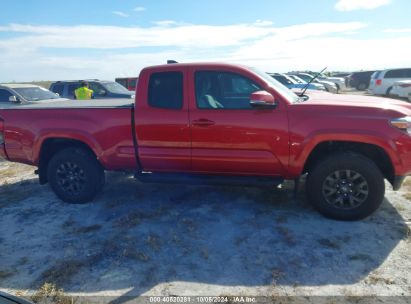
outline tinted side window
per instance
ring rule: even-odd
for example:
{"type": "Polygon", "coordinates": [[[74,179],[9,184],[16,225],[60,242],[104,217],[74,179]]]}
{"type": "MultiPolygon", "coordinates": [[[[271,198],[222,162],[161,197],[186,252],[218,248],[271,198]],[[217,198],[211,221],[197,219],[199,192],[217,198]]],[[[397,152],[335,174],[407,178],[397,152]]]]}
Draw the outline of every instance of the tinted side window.
{"type": "Polygon", "coordinates": [[[89,83],[89,89],[93,90],[93,94],[97,96],[103,96],[107,94],[107,90],[99,83],[98,83],[93,82],[89,83]]]}
{"type": "Polygon", "coordinates": [[[63,95],[64,85],[62,84],[57,84],[52,87],[52,91],[55,93],[57,93],[61,96],[63,95]]]}
{"type": "Polygon", "coordinates": [[[404,76],[404,71],[406,70],[391,70],[386,73],[384,78],[403,78],[404,76]]]}
{"type": "Polygon", "coordinates": [[[74,91],[78,88],[80,87],[80,83],[75,83],[73,84],[69,84],[68,87],[68,93],[69,97],[73,97],[75,96],[74,91]]]}
{"type": "Polygon", "coordinates": [[[152,74],[149,81],[148,102],[150,106],[157,108],[170,109],[182,109],[183,105],[183,72],[161,72],[152,74]]]}
{"type": "Polygon", "coordinates": [[[125,79],[116,79],[116,82],[127,88],[127,80],[125,79]]]}
{"type": "Polygon", "coordinates": [[[198,108],[203,109],[252,109],[250,102],[250,95],[254,92],[261,90],[259,86],[249,79],[241,75],[229,72],[209,71],[205,71],[203,72],[196,72],[195,78],[196,94],[196,100],[198,108]]]}
{"type": "Polygon", "coordinates": [[[9,97],[13,95],[9,92],[10,91],[4,89],[0,89],[0,102],[9,102],[9,97]]]}
{"type": "Polygon", "coordinates": [[[135,88],[137,84],[137,79],[130,79],[129,82],[129,87],[135,88]]]}

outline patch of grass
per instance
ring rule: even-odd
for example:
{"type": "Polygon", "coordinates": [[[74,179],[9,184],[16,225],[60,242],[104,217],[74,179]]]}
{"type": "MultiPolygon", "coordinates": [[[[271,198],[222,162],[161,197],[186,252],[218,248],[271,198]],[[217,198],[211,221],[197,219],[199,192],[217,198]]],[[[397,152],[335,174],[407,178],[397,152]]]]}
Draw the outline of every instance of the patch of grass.
{"type": "Polygon", "coordinates": [[[200,250],[200,254],[203,259],[208,260],[209,256],[209,252],[207,248],[204,248],[200,250]]]}
{"type": "Polygon", "coordinates": [[[167,212],[165,208],[159,208],[159,209],[152,212],[139,211],[135,211],[128,214],[127,215],[116,220],[113,224],[114,227],[123,228],[127,228],[129,229],[134,227],[140,224],[143,220],[152,219],[163,215],[167,212]]]}
{"type": "Polygon", "coordinates": [[[404,181],[403,186],[404,186],[408,188],[409,189],[411,189],[411,178],[408,178],[404,181]]]}
{"type": "Polygon", "coordinates": [[[77,234],[83,234],[92,232],[100,230],[102,228],[101,225],[95,224],[97,225],[93,225],[84,227],[80,227],[74,230],[76,231],[73,231],[77,234]]]}
{"type": "Polygon", "coordinates": [[[158,251],[161,247],[161,240],[159,236],[155,234],[150,234],[147,239],[146,241],[147,245],[153,249],[153,250],[158,251]]]}
{"type": "Polygon", "coordinates": [[[287,245],[291,246],[295,246],[296,244],[296,243],[295,239],[293,235],[288,228],[280,226],[277,228],[280,234],[284,240],[287,244],[287,245]]]}
{"type": "Polygon", "coordinates": [[[0,270],[0,280],[3,279],[5,279],[12,276],[13,274],[14,273],[10,271],[6,271],[0,270]]]}
{"type": "Polygon", "coordinates": [[[246,242],[248,238],[244,236],[239,236],[241,237],[237,237],[234,242],[236,246],[240,246],[241,245],[245,242],[246,242]]]}
{"type": "Polygon", "coordinates": [[[352,261],[363,261],[363,262],[367,261],[371,261],[373,260],[372,257],[366,254],[356,254],[348,256],[348,259],[352,261]]]}
{"type": "Polygon", "coordinates": [[[19,265],[24,265],[28,263],[29,259],[28,257],[23,257],[19,259],[18,264],[19,265]]]}
{"type": "Polygon", "coordinates": [[[181,221],[181,223],[184,225],[188,232],[192,233],[193,232],[197,229],[197,227],[194,221],[190,219],[184,218],[181,221]]]}
{"type": "Polygon", "coordinates": [[[337,243],[328,239],[319,239],[318,242],[320,245],[326,248],[337,250],[339,250],[340,249],[340,245],[337,243]]]}
{"type": "Polygon", "coordinates": [[[411,192],[407,192],[409,193],[405,193],[404,196],[407,200],[411,201],[411,192]]]}
{"type": "Polygon", "coordinates": [[[150,259],[150,257],[146,254],[140,251],[134,250],[136,249],[128,248],[130,249],[125,249],[123,252],[123,256],[137,261],[144,262],[148,262],[150,259]]]}
{"type": "Polygon", "coordinates": [[[142,217],[142,213],[140,212],[133,212],[129,214],[128,214],[125,216],[116,220],[113,224],[114,227],[118,227],[125,228],[129,229],[134,227],[141,223],[142,217]]]}
{"type": "Polygon", "coordinates": [[[379,283],[381,283],[387,285],[394,285],[395,283],[395,281],[393,279],[380,277],[376,275],[370,275],[366,280],[367,283],[370,284],[375,285],[379,283]]]}
{"type": "Polygon", "coordinates": [[[75,225],[75,221],[70,217],[69,219],[64,222],[61,226],[62,228],[66,230],[71,228],[75,225]]]}
{"type": "Polygon", "coordinates": [[[74,276],[80,271],[80,269],[88,264],[86,261],[76,260],[67,260],[52,266],[41,274],[39,281],[42,282],[46,282],[60,286],[67,284],[71,279],[74,276]]]}
{"type": "Polygon", "coordinates": [[[31,300],[35,303],[41,304],[43,303],[66,304],[72,304],[76,303],[75,299],[72,297],[68,296],[65,294],[63,289],[59,289],[55,284],[46,283],[40,287],[31,298],[31,300]]]}
{"type": "Polygon", "coordinates": [[[280,280],[284,278],[285,274],[284,272],[276,268],[274,268],[271,273],[272,277],[272,283],[273,285],[277,285],[280,280]]]}

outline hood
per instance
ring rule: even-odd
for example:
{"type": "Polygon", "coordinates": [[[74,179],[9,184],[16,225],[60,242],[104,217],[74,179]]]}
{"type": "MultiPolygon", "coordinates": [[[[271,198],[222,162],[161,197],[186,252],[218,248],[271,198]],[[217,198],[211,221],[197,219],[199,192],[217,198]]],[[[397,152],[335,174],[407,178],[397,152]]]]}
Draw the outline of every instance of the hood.
{"type": "Polygon", "coordinates": [[[411,104],[409,103],[394,99],[370,96],[334,94],[323,92],[311,91],[306,93],[309,97],[309,100],[305,101],[304,104],[315,106],[322,106],[339,107],[348,109],[350,108],[357,112],[361,109],[373,111],[374,110],[380,113],[385,110],[386,112],[391,111],[398,113],[398,117],[403,116],[411,116],[411,104]]]}

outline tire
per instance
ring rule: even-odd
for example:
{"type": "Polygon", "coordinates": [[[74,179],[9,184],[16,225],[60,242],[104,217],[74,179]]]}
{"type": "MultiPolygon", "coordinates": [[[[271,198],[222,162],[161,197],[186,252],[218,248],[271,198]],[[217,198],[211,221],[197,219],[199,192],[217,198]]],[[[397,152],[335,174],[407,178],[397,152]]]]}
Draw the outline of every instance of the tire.
{"type": "Polygon", "coordinates": [[[51,159],[47,168],[47,176],[51,187],[58,197],[65,202],[73,204],[82,204],[87,203],[93,200],[103,187],[105,182],[105,177],[104,170],[93,154],[84,149],[71,147],[73,148],[67,148],[56,153],[51,159]]]}
{"type": "Polygon", "coordinates": [[[362,91],[366,90],[367,88],[367,84],[365,83],[359,83],[357,87],[356,88],[357,90],[362,91]]]}
{"type": "Polygon", "coordinates": [[[388,88],[385,95],[388,96],[390,96],[390,93],[392,89],[392,87],[388,88]]]}
{"type": "Polygon", "coordinates": [[[367,158],[361,155],[347,152],[338,154],[327,158],[317,163],[308,174],[306,185],[308,198],[314,208],[326,217],[338,220],[351,221],[364,219],[376,211],[384,200],[385,190],[384,178],[381,172],[374,162],[367,158]]]}

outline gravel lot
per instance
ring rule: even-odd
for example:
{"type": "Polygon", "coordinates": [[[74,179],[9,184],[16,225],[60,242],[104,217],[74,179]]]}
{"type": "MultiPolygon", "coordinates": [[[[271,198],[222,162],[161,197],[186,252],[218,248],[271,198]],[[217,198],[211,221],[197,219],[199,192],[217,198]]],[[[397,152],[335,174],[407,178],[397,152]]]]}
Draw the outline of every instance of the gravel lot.
{"type": "Polygon", "coordinates": [[[48,186],[39,185],[31,167],[0,161],[0,290],[28,297],[46,283],[53,283],[71,296],[112,296],[101,301],[107,302],[111,299],[117,299],[115,303],[123,303],[142,295],[157,296],[176,295],[199,296],[243,295],[254,296],[411,296],[411,238],[410,233],[411,213],[411,179],[400,192],[393,192],[388,184],[386,199],[380,210],[367,220],[356,222],[338,222],[323,218],[306,203],[303,190],[295,199],[292,189],[293,183],[285,184],[282,189],[264,190],[251,188],[142,184],[122,173],[108,174],[105,190],[94,203],[83,205],[68,205],[58,200],[48,186]]]}

